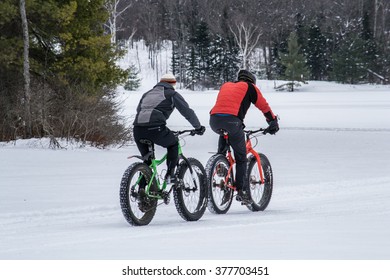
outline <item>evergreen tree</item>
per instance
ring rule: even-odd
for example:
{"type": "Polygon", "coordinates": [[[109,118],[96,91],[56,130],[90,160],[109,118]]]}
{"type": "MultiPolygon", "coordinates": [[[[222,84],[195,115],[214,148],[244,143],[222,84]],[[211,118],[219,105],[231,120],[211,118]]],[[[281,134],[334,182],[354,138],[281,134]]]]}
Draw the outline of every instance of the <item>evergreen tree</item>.
{"type": "Polygon", "coordinates": [[[340,37],[339,39],[337,51],[333,55],[333,65],[332,78],[336,81],[346,83],[354,84],[363,79],[366,74],[365,63],[365,59],[363,55],[364,51],[364,41],[354,32],[352,32],[340,37]]]}
{"type": "Polygon", "coordinates": [[[227,81],[232,81],[236,79],[237,73],[239,69],[240,60],[239,57],[239,48],[235,45],[234,40],[227,41],[221,36],[216,35],[213,40],[211,45],[210,54],[210,71],[209,76],[212,81],[212,85],[215,87],[219,87],[223,83],[227,81]]]}
{"type": "Polygon", "coordinates": [[[15,0],[5,0],[0,2],[0,89],[0,141],[14,139],[16,134],[23,128],[23,110],[22,106],[23,92],[23,41],[21,25],[19,18],[19,8],[15,0]]]}
{"type": "MultiPolygon", "coordinates": [[[[40,137],[44,136],[72,138],[76,136],[83,140],[102,141],[109,141],[120,134],[121,129],[118,125],[118,120],[115,115],[115,101],[111,98],[116,85],[126,77],[126,71],[122,70],[114,63],[119,54],[111,45],[109,36],[103,35],[103,25],[109,15],[103,7],[104,0],[97,0],[93,1],[83,0],[58,1],[52,0],[32,0],[26,2],[26,13],[29,29],[30,49],[29,53],[32,95],[31,100],[32,128],[32,137],[40,137]],[[108,128],[118,128],[116,136],[108,128]],[[97,108],[101,110],[91,112],[97,108]],[[114,114],[110,116],[101,114],[114,114]]],[[[21,87],[23,48],[21,32],[21,21],[17,1],[5,0],[0,3],[0,44],[2,51],[0,55],[0,110],[3,121],[0,125],[0,139],[14,139],[21,136],[21,124],[25,123],[21,108],[23,97],[18,93],[23,92],[21,87]]]]}
{"type": "Polygon", "coordinates": [[[362,20],[362,24],[361,37],[364,42],[363,47],[364,67],[369,71],[379,72],[378,61],[377,57],[378,57],[377,47],[369,24],[369,16],[367,12],[366,12],[362,20]]]}
{"type": "Polygon", "coordinates": [[[370,65],[375,65],[376,58],[375,49],[370,38],[370,33],[367,27],[364,19],[359,21],[358,19],[351,22],[342,33],[337,34],[336,41],[336,47],[332,57],[333,61],[333,69],[331,78],[336,81],[344,83],[349,83],[353,84],[367,80],[367,75],[370,65]]]}
{"type": "Polygon", "coordinates": [[[286,68],[284,76],[286,79],[291,81],[290,86],[290,90],[294,92],[294,82],[296,81],[301,82],[305,82],[307,76],[309,72],[306,65],[305,59],[303,55],[299,53],[300,47],[298,44],[297,36],[295,32],[292,32],[289,37],[288,44],[288,53],[281,55],[281,62],[286,68]]]}
{"type": "Polygon", "coordinates": [[[307,37],[306,27],[304,17],[301,13],[297,13],[296,17],[295,27],[295,31],[297,38],[298,45],[302,48],[301,49],[302,53],[305,53],[306,49],[307,37]]]}
{"type": "Polygon", "coordinates": [[[270,65],[271,71],[275,77],[275,78],[279,78],[283,76],[284,73],[286,68],[285,67],[282,63],[281,60],[281,55],[288,52],[288,34],[281,34],[280,37],[282,38],[279,43],[278,41],[273,41],[270,53],[270,65]]]}
{"type": "Polygon", "coordinates": [[[210,75],[210,48],[211,42],[209,30],[207,24],[202,20],[197,27],[195,37],[195,41],[194,41],[197,59],[197,65],[195,68],[196,75],[196,79],[199,80],[200,86],[206,86],[206,87],[210,86],[209,73],[210,75]]]}
{"type": "Polygon", "coordinates": [[[172,70],[174,74],[184,72],[183,77],[180,77],[180,81],[183,83],[184,87],[192,89],[199,88],[214,88],[219,86],[224,82],[228,80],[234,80],[238,70],[238,49],[232,38],[226,39],[219,34],[212,34],[208,25],[205,21],[201,21],[193,28],[188,30],[187,37],[183,35],[182,40],[173,42],[172,57],[172,70]]]}
{"type": "Polygon", "coordinates": [[[223,38],[216,36],[212,42],[211,41],[210,56],[210,68],[211,70],[209,76],[212,81],[214,85],[220,84],[223,79],[221,75],[222,72],[225,66],[224,56],[224,52],[225,48],[223,38]]]}
{"type": "Polygon", "coordinates": [[[198,83],[197,76],[198,78],[196,69],[197,65],[197,57],[196,53],[195,46],[191,45],[187,47],[185,65],[185,71],[186,79],[184,83],[185,88],[189,88],[192,90],[196,89],[195,88],[195,83],[198,83]]]}
{"type": "Polygon", "coordinates": [[[180,84],[185,84],[186,78],[184,68],[185,70],[185,62],[186,58],[185,56],[186,50],[185,52],[186,46],[181,39],[177,41],[173,41],[172,44],[172,61],[171,65],[172,71],[173,74],[178,77],[178,82],[179,80],[180,84]]]}
{"type": "Polygon", "coordinates": [[[137,90],[140,86],[141,80],[138,76],[139,72],[134,64],[131,64],[129,68],[128,69],[128,77],[124,85],[124,89],[131,91],[137,90]]]}
{"type": "Polygon", "coordinates": [[[231,38],[227,40],[226,45],[226,51],[224,57],[223,55],[224,60],[222,61],[224,61],[223,65],[225,66],[222,71],[223,82],[229,81],[233,81],[237,79],[237,74],[239,70],[240,61],[239,56],[239,49],[235,42],[232,38],[231,38]]]}
{"type": "Polygon", "coordinates": [[[322,34],[320,28],[316,25],[311,25],[309,31],[307,46],[305,53],[307,60],[307,64],[310,71],[310,78],[314,80],[323,80],[326,76],[326,51],[327,49],[325,36],[322,34]]]}

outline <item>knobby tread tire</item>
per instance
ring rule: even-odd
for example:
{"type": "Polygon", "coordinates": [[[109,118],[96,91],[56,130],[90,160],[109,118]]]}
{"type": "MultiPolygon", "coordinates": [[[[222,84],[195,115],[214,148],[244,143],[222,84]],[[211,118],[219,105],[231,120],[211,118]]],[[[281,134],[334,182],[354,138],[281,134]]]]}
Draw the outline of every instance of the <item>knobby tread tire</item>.
{"type": "MultiPolygon", "coordinates": [[[[144,163],[136,162],[129,166],[124,173],[121,181],[120,188],[120,204],[122,212],[125,218],[128,223],[134,226],[139,226],[148,225],[152,220],[155,214],[157,205],[157,199],[150,199],[151,203],[150,211],[143,212],[142,217],[137,217],[136,212],[141,212],[139,208],[133,209],[130,202],[130,199],[133,199],[133,203],[135,201],[134,197],[131,197],[131,188],[130,184],[133,179],[133,183],[137,180],[139,172],[142,173],[147,183],[151,180],[152,172],[149,167],[149,166],[144,163]]],[[[151,190],[157,190],[155,180],[151,186],[151,190]]]]}
{"type": "Polygon", "coordinates": [[[250,179],[253,174],[257,174],[258,170],[256,158],[252,156],[248,158],[248,166],[247,171],[248,185],[250,190],[250,194],[253,201],[253,204],[247,205],[248,209],[254,212],[260,211],[264,211],[266,209],[270,202],[273,190],[273,173],[272,168],[270,162],[266,156],[262,153],[258,153],[261,160],[261,164],[264,176],[264,185],[258,186],[260,185],[250,184],[250,179]],[[262,188],[262,192],[259,192],[260,188],[262,188]]]}
{"type": "Polygon", "coordinates": [[[233,197],[233,190],[231,189],[227,190],[232,193],[230,193],[230,200],[223,205],[219,205],[218,198],[214,197],[216,190],[213,184],[213,175],[218,164],[221,163],[228,167],[229,163],[225,155],[219,154],[214,154],[208,161],[206,165],[207,182],[208,192],[208,202],[207,207],[211,213],[218,214],[226,214],[230,208],[232,203],[233,197]]]}
{"type": "Polygon", "coordinates": [[[176,173],[179,180],[179,185],[173,189],[173,193],[175,205],[177,210],[179,214],[184,220],[189,221],[196,221],[200,219],[203,215],[205,211],[207,204],[207,176],[205,170],[203,166],[197,159],[193,158],[187,158],[195,175],[198,179],[197,181],[199,186],[196,192],[185,190],[185,188],[193,188],[194,184],[191,176],[189,167],[186,161],[181,161],[179,165],[176,173]]]}

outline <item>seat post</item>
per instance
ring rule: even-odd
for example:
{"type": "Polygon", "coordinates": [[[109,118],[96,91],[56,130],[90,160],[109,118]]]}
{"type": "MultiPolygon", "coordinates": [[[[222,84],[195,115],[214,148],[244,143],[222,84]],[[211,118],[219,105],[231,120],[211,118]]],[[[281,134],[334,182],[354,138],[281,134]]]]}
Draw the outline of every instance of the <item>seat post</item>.
{"type": "Polygon", "coordinates": [[[140,139],[139,141],[140,143],[148,145],[148,151],[149,151],[147,155],[145,155],[149,157],[146,159],[145,160],[149,162],[150,161],[151,163],[151,160],[155,158],[155,150],[154,145],[152,141],[148,139],[140,139]]]}

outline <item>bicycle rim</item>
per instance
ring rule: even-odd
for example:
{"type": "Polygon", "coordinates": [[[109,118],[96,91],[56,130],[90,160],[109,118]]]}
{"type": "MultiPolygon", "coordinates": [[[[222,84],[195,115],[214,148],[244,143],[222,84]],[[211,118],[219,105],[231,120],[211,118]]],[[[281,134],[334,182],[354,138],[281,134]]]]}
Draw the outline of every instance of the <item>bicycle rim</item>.
{"type": "Polygon", "coordinates": [[[208,191],[209,195],[208,208],[210,212],[217,214],[225,214],[229,209],[232,203],[233,195],[233,190],[226,185],[232,183],[225,180],[231,180],[230,178],[226,178],[229,168],[229,163],[224,155],[218,154],[210,158],[206,166],[206,171],[208,178],[208,191]]]}
{"type": "Polygon", "coordinates": [[[205,171],[201,163],[197,160],[193,158],[188,158],[188,162],[189,162],[193,171],[192,175],[188,165],[186,161],[182,161],[179,166],[177,171],[179,180],[179,185],[174,189],[174,193],[175,205],[180,216],[185,220],[190,221],[194,221],[198,220],[203,216],[206,206],[207,195],[206,180],[206,176],[205,171]]]}
{"type": "Polygon", "coordinates": [[[248,181],[250,193],[253,203],[247,207],[253,211],[262,211],[266,209],[271,199],[273,188],[273,176],[272,169],[270,163],[268,159],[265,155],[259,153],[261,159],[261,163],[264,181],[261,185],[261,180],[260,171],[257,164],[256,158],[252,157],[249,159],[248,168],[248,181]]]}

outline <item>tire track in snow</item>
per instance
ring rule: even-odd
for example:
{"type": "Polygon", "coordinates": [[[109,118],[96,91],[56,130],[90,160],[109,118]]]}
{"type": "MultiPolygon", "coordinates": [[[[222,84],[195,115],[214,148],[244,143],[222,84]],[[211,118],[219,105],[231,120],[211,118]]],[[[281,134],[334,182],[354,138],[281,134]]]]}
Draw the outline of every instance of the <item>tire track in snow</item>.
{"type": "Polygon", "coordinates": [[[0,214],[0,227],[16,227],[58,225],[65,225],[102,219],[112,217],[118,215],[120,212],[119,206],[108,206],[95,206],[83,207],[51,209],[43,211],[24,211],[4,214],[0,214]]]}
{"type": "Polygon", "coordinates": [[[353,132],[390,132],[390,128],[349,128],[343,127],[345,128],[327,127],[283,127],[283,130],[294,130],[313,131],[334,131],[353,132]]]}
{"type": "Polygon", "coordinates": [[[168,236],[181,236],[187,233],[197,232],[201,235],[211,230],[214,234],[227,232],[231,229],[256,227],[260,226],[268,228],[278,224],[303,223],[309,223],[313,220],[324,219],[340,216],[363,217],[367,207],[371,208],[370,214],[388,216],[390,212],[388,204],[388,197],[381,196],[382,190],[390,185],[390,177],[382,177],[359,180],[349,180],[290,186],[280,186],[274,196],[268,209],[263,212],[251,212],[234,201],[232,207],[226,215],[215,215],[208,212],[199,221],[190,223],[181,220],[172,204],[167,208],[162,208],[151,224],[145,227],[130,227],[124,221],[119,206],[113,206],[107,205],[71,208],[51,209],[45,211],[23,212],[17,212],[6,214],[0,214],[0,237],[7,245],[0,249],[0,255],[6,255],[20,252],[20,247],[12,246],[13,243],[23,247],[23,251],[29,250],[36,251],[38,247],[47,250],[51,248],[62,248],[66,246],[76,246],[80,244],[93,244],[97,242],[110,243],[110,240],[131,239],[133,243],[138,239],[144,240],[147,236],[151,239],[161,237],[161,230],[168,236]],[[85,231],[85,227],[97,226],[96,230],[85,231]],[[51,241],[47,244],[43,243],[46,238],[51,241]],[[13,233],[23,231],[22,235],[13,233]],[[111,232],[109,236],[103,233],[111,232]],[[368,196],[372,198],[364,200],[368,196]]]}
{"type": "MultiPolygon", "coordinates": [[[[69,225],[90,222],[98,222],[104,220],[115,218],[122,218],[122,214],[119,206],[115,205],[100,205],[96,206],[92,206],[69,208],[50,209],[43,211],[24,211],[4,214],[0,214],[0,227],[4,229],[11,228],[19,228],[64,225],[69,225]]],[[[385,186],[390,186],[390,177],[384,177],[380,178],[375,178],[359,180],[351,180],[289,186],[278,186],[277,192],[271,200],[271,206],[275,204],[279,206],[287,203],[296,205],[296,201],[307,202],[319,200],[322,201],[325,197],[329,197],[330,202],[333,199],[338,200],[338,196],[342,196],[343,200],[346,196],[351,198],[358,196],[370,194],[379,198],[381,193],[375,193],[374,185],[385,186]]],[[[232,208],[227,214],[230,221],[236,213],[231,212],[238,210],[232,208]]],[[[160,217],[155,217],[156,221],[152,221],[153,225],[163,226],[160,221],[156,220],[160,217]]],[[[226,215],[210,215],[208,217],[223,217],[226,215]]],[[[273,207],[269,207],[265,212],[257,212],[260,213],[267,213],[273,207]]],[[[243,218],[242,215],[238,214],[238,220],[243,218]]],[[[244,207],[244,213],[246,213],[246,208],[244,207]]]]}

